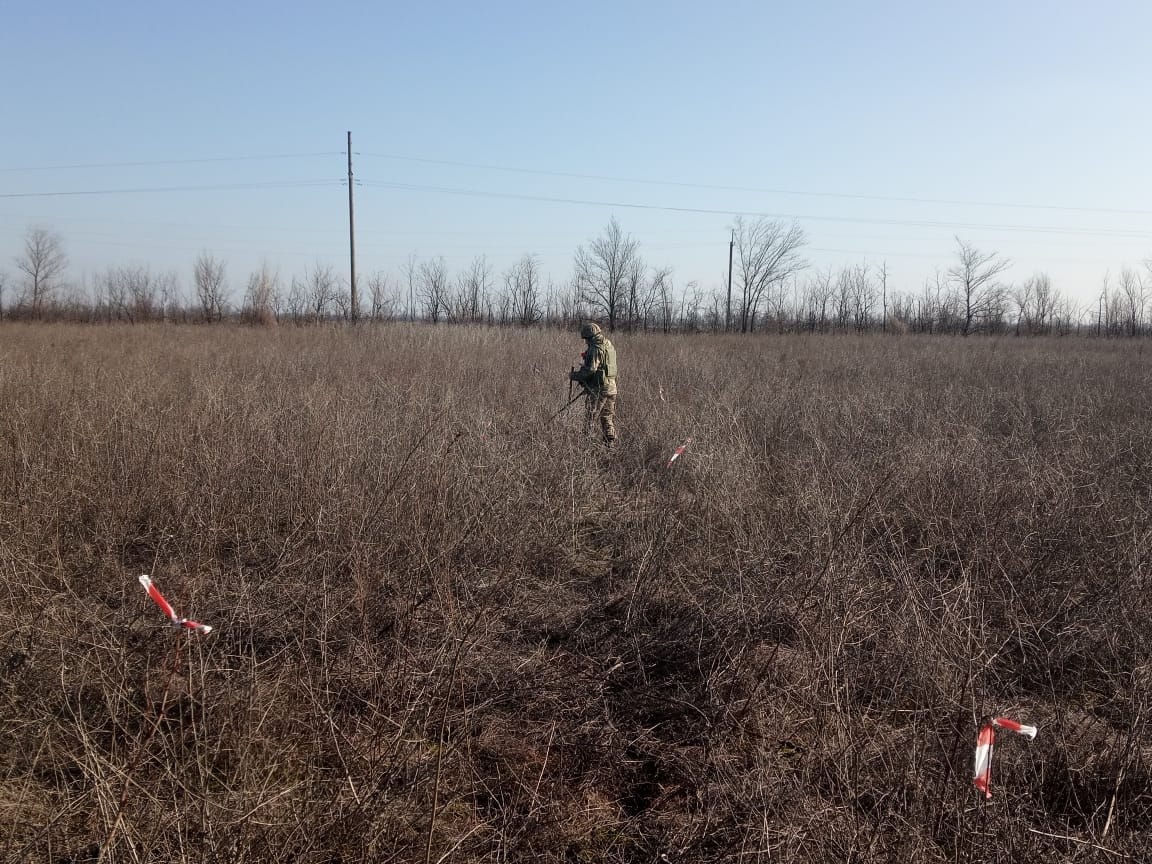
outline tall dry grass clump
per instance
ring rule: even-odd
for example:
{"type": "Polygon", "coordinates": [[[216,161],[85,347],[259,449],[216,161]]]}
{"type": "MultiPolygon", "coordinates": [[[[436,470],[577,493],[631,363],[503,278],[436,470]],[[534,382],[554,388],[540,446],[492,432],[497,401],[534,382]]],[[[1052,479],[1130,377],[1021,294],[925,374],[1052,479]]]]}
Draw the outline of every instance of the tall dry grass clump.
{"type": "Polygon", "coordinates": [[[622,447],[607,454],[586,438],[578,409],[552,421],[580,344],[571,333],[400,326],[348,329],[0,327],[0,859],[38,861],[555,862],[1146,860],[1152,815],[1149,715],[1152,363],[1138,344],[890,338],[665,338],[620,334],[622,447]],[[1041,728],[1036,742],[1003,739],[996,755],[993,801],[981,803],[969,782],[976,721],[990,713],[1016,716],[1041,728]],[[135,580],[146,571],[183,612],[217,628],[203,639],[167,629],[135,580]],[[670,471],[667,456],[689,436],[693,443],[670,471]]]}

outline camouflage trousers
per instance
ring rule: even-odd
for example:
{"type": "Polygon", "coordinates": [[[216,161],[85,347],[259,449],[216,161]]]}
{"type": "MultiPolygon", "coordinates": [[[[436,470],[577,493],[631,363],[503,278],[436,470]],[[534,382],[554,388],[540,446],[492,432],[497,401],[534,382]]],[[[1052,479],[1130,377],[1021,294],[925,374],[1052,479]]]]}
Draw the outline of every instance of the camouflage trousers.
{"type": "Polygon", "coordinates": [[[599,421],[605,443],[612,444],[616,439],[615,415],[616,409],[616,395],[602,395],[595,397],[590,397],[586,399],[585,431],[589,431],[592,423],[597,420],[599,421]]]}

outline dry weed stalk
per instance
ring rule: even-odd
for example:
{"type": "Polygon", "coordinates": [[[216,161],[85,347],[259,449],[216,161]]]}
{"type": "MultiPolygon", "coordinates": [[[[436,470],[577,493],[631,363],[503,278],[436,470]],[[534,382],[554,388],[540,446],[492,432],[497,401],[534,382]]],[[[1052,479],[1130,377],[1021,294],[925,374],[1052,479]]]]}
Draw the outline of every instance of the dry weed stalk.
{"type": "Polygon", "coordinates": [[[395,325],[346,329],[12,326],[0,327],[0,859],[65,861],[826,861],[1050,862],[1075,847],[1141,860],[1152,825],[1152,750],[1147,746],[1152,445],[1148,357],[1136,344],[789,337],[746,340],[621,336],[623,447],[609,457],[588,445],[576,416],[556,419],[574,341],[569,334],[395,325]],[[967,785],[976,720],[991,709],[1022,711],[1044,731],[1034,747],[999,752],[997,799],[982,805],[967,785]],[[134,580],[150,571],[217,630],[202,640],[164,630],[134,580]],[[667,471],[668,452],[690,435],[694,445],[667,471]],[[554,382],[515,369],[556,369],[554,382]]]}

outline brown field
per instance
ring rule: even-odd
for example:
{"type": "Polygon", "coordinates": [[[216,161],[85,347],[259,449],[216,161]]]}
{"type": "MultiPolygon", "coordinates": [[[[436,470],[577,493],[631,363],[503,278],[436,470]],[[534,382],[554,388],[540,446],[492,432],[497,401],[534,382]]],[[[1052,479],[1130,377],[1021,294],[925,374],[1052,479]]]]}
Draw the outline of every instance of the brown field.
{"type": "Polygon", "coordinates": [[[0,340],[0,859],[60,862],[962,862],[1147,861],[1152,831],[1152,355],[1141,342],[925,337],[667,337],[619,334],[621,447],[610,454],[591,444],[577,409],[552,422],[581,343],[570,333],[398,325],[342,328],[6,325],[0,340]],[[977,721],[994,713],[1040,726],[1034,743],[1006,733],[997,743],[993,799],[985,804],[969,782],[977,721]],[[208,637],[168,629],[136,580],[149,572],[180,611],[216,627],[208,637]],[[666,459],[689,436],[693,444],[670,470],[666,459]]]}

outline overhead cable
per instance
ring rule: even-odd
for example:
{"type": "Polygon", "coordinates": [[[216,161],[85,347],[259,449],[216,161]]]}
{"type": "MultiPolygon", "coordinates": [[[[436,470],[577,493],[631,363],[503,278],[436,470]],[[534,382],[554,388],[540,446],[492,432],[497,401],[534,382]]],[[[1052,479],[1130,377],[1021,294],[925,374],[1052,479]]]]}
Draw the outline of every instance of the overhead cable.
{"type": "Polygon", "coordinates": [[[0,172],[27,172],[101,168],[142,167],[213,163],[274,160],[323,157],[327,158],[345,155],[342,150],[329,152],[268,154],[178,159],[127,161],[96,163],[85,163],[33,166],[0,166],[0,172]]]}
{"type": "Polygon", "coordinates": [[[108,189],[0,193],[0,199],[58,197],[147,193],[181,192],[192,191],[219,191],[297,188],[343,185],[344,181],[333,179],[325,180],[308,180],[274,181],[254,183],[215,184],[157,187],[143,187],[108,189]]]}
{"type": "Polygon", "coordinates": [[[865,194],[842,192],[812,191],[650,179],[525,168],[502,165],[435,159],[395,154],[364,152],[362,156],[419,163],[555,177],[723,191],[747,192],[751,193],[891,202],[962,206],[1010,208],[1127,215],[1152,215],[1152,210],[1107,208],[1012,202],[1004,202],[865,194]]]}
{"type": "Polygon", "coordinates": [[[1017,232],[1141,239],[1152,237],[1152,231],[1063,228],[1054,226],[1004,225],[923,220],[910,220],[836,216],[822,216],[733,209],[719,209],[545,196],[495,192],[452,187],[443,187],[380,181],[366,181],[364,185],[401,190],[442,193],[472,197],[485,197],[587,206],[610,207],[708,215],[741,216],[814,221],[972,230],[1011,231],[1017,232]]]}

